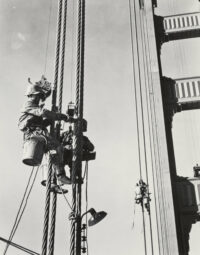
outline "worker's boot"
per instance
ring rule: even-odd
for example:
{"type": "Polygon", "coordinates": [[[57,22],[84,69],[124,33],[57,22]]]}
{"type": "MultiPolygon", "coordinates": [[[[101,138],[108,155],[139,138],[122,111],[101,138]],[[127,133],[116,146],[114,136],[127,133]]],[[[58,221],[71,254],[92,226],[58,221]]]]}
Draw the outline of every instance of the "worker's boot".
{"type": "Polygon", "coordinates": [[[67,185],[71,184],[71,179],[65,175],[65,171],[63,166],[61,165],[54,165],[55,172],[58,180],[59,181],[63,184],[69,184],[67,185]]]}
{"type": "Polygon", "coordinates": [[[52,185],[51,184],[51,188],[50,191],[54,192],[58,194],[64,194],[68,193],[68,190],[64,189],[63,189],[58,185],[54,185],[56,184],[52,185]]]}
{"type": "Polygon", "coordinates": [[[66,176],[65,173],[64,166],[61,161],[61,158],[59,154],[53,154],[52,156],[51,154],[51,159],[54,170],[58,180],[59,181],[63,184],[71,184],[71,179],[66,176]]]}

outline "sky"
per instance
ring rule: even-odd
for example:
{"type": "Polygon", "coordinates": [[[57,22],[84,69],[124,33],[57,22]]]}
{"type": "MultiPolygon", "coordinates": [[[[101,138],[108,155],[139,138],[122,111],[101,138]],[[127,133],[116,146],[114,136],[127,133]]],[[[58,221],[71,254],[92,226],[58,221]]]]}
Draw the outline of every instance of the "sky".
{"type": "MultiPolygon", "coordinates": [[[[114,2],[110,0],[94,1],[86,0],[86,31],[84,117],[88,122],[88,130],[87,135],[94,144],[97,152],[97,159],[89,163],[89,184],[88,188],[89,202],[89,208],[93,207],[97,210],[105,210],[109,215],[99,224],[89,229],[88,239],[89,245],[89,254],[130,255],[136,253],[140,255],[144,255],[142,220],[140,207],[136,207],[134,212],[134,193],[135,185],[139,177],[135,108],[134,101],[132,64],[128,0],[118,0],[114,2]],[[132,229],[133,217],[135,224],[132,229]]],[[[50,1],[46,0],[0,0],[0,76],[1,88],[0,99],[1,119],[0,134],[1,138],[0,203],[0,237],[8,238],[10,232],[32,168],[22,165],[22,134],[18,129],[17,125],[21,107],[26,99],[24,95],[26,90],[28,76],[33,81],[38,81],[44,72],[49,81],[53,82],[55,51],[57,3],[53,1],[49,32],[48,49],[46,57],[50,1]]],[[[198,131],[200,127],[199,110],[189,112],[179,113],[174,117],[173,126],[173,132],[178,174],[185,176],[193,176],[192,167],[200,161],[199,151],[200,147],[200,135],[198,131]]],[[[162,57],[163,74],[168,77],[177,78],[200,75],[199,70],[200,59],[199,38],[189,40],[167,43],[162,46],[162,57]]],[[[37,252],[41,251],[44,209],[45,189],[41,186],[42,172],[40,170],[25,212],[13,241],[37,252]]],[[[75,36],[73,36],[72,1],[68,3],[68,28],[67,32],[65,82],[63,111],[66,111],[68,102],[74,97],[75,69],[75,36]]],[[[59,195],[58,202],[56,236],[55,254],[69,254],[69,236],[70,224],[68,217],[70,210],[63,197],[59,195]]],[[[199,11],[200,6],[198,0],[167,0],[158,0],[157,15],[170,15],[180,13],[199,11]]],[[[193,228],[191,234],[191,250],[190,255],[197,255],[199,252],[195,243],[199,234],[199,222],[193,228]]],[[[10,247],[7,254],[12,255],[20,255],[25,253],[10,247]]],[[[0,243],[0,254],[3,254],[5,243],[0,243]]],[[[154,202],[152,186],[152,198],[152,206],[154,202]]],[[[71,192],[67,196],[71,201],[71,192]]],[[[155,255],[158,251],[155,243],[155,255]]]]}

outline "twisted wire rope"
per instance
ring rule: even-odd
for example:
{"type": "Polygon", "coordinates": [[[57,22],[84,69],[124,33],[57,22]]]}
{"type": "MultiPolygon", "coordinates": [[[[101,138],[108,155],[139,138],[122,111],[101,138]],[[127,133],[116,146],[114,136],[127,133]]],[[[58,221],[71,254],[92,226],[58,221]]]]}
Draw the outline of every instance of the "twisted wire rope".
{"type": "MultiPolygon", "coordinates": [[[[81,206],[82,186],[82,129],[83,109],[84,89],[84,60],[85,40],[85,0],[81,0],[83,1],[80,1],[81,8],[81,24],[80,31],[81,29],[80,43],[81,50],[80,61],[80,79],[79,100],[79,116],[80,120],[77,132],[78,134],[78,145],[79,145],[77,149],[79,158],[77,159],[79,168],[78,169],[78,174],[77,172],[78,180],[79,180],[77,186],[78,184],[77,193],[78,191],[77,200],[77,216],[78,214],[81,218],[81,206]]],[[[77,250],[77,255],[81,255],[81,219],[77,221],[77,238],[76,242],[77,250]]]]}
{"type": "MultiPolygon", "coordinates": [[[[146,106],[147,112],[148,128],[150,143],[150,156],[152,172],[154,167],[153,163],[152,138],[151,136],[150,117],[149,100],[148,96],[150,81],[151,83],[150,78],[148,66],[148,61],[146,40],[145,22],[145,11],[141,9],[140,14],[141,32],[142,40],[143,54],[143,58],[145,73],[145,92],[146,90],[145,97],[146,95],[145,99],[147,103],[147,108],[146,106]]],[[[153,232],[152,229],[152,220],[150,210],[150,202],[149,204],[149,211],[148,216],[149,214],[150,235],[151,243],[151,249],[153,255],[154,253],[153,232]]],[[[149,187],[148,172],[147,164],[147,160],[145,160],[146,162],[146,178],[148,187],[149,187]]],[[[150,194],[148,189],[148,191],[148,197],[150,194]]]]}
{"type": "Polygon", "coordinates": [[[32,181],[32,183],[30,183],[33,175],[34,167],[33,167],[29,178],[28,181],[23,197],[21,202],[20,205],[15,221],[12,229],[6,246],[4,250],[4,255],[6,254],[10,244],[16,232],[22,217],[26,208],[28,201],[30,195],[38,173],[39,167],[37,169],[32,181]]]}
{"type": "Polygon", "coordinates": [[[50,196],[51,180],[51,176],[52,168],[51,159],[49,155],[48,173],[46,185],[46,191],[45,208],[44,219],[43,230],[42,247],[42,251],[41,255],[46,255],[47,251],[48,233],[49,225],[49,221],[50,203],[50,196]]]}
{"type": "Polygon", "coordinates": [[[56,104],[57,91],[58,79],[59,70],[60,58],[60,53],[61,37],[62,19],[63,0],[58,0],[59,4],[58,11],[58,15],[57,32],[56,50],[55,71],[54,76],[54,86],[52,98],[52,108],[54,111],[56,104]]]}
{"type": "Polygon", "coordinates": [[[71,230],[70,251],[70,255],[74,255],[76,251],[76,255],[80,254],[81,250],[80,244],[81,224],[81,219],[80,221],[81,213],[81,171],[82,163],[81,159],[82,155],[81,156],[82,150],[82,128],[83,106],[83,70],[84,70],[82,66],[84,63],[82,59],[85,53],[81,52],[83,44],[82,41],[84,37],[83,34],[83,11],[83,1],[79,0],[78,3],[78,22],[77,45],[77,58],[76,81],[76,97],[75,101],[76,105],[76,113],[78,117],[78,121],[75,123],[74,128],[73,152],[72,177],[72,206],[73,210],[78,217],[76,222],[74,219],[71,223],[71,230]],[[76,183],[76,177],[78,177],[78,183],[76,183]]]}
{"type": "Polygon", "coordinates": [[[51,18],[52,10],[53,0],[50,0],[49,15],[48,25],[48,29],[46,43],[45,55],[45,59],[44,63],[45,61],[44,68],[44,75],[46,74],[47,64],[48,53],[49,45],[50,28],[51,18]]]}
{"type": "Polygon", "coordinates": [[[60,113],[62,110],[62,103],[63,87],[64,74],[65,58],[65,50],[66,36],[66,32],[67,16],[67,0],[64,0],[64,13],[63,22],[62,37],[62,41],[61,58],[61,65],[60,78],[59,95],[59,104],[58,109],[60,113]]]}
{"type": "MultiPolygon", "coordinates": [[[[55,234],[56,217],[57,195],[56,192],[52,192],[52,200],[51,217],[51,221],[49,237],[49,253],[47,254],[52,255],[54,254],[54,250],[55,234]]],[[[55,178],[55,174],[53,172],[53,178],[55,178]]]]}
{"type": "MultiPolygon", "coordinates": [[[[52,100],[52,106],[57,104],[56,103],[57,95],[58,84],[59,68],[61,64],[60,82],[59,85],[59,102],[58,109],[60,113],[62,109],[62,99],[63,89],[64,67],[65,48],[66,26],[67,4],[67,0],[65,0],[64,4],[64,15],[63,13],[63,0],[59,0],[58,17],[57,32],[58,30],[57,37],[56,52],[55,73],[54,93],[55,97],[53,102],[52,100]],[[60,65],[60,58],[61,38],[63,35],[62,46],[62,60],[60,65]]],[[[49,237],[49,255],[53,255],[54,253],[55,232],[56,220],[57,197],[57,192],[52,192],[51,211],[51,219],[49,237]]],[[[60,123],[59,123],[56,130],[56,135],[55,132],[55,125],[54,127],[54,131],[52,131],[52,134],[54,134],[54,137],[59,138],[60,134],[60,123]]],[[[57,181],[55,176],[55,172],[52,172],[51,181],[52,183],[57,184],[57,181]]]]}
{"type": "MultiPolygon", "coordinates": [[[[145,159],[145,168],[147,164],[146,159],[146,154],[145,145],[146,147],[145,132],[144,113],[143,101],[142,88],[142,80],[141,61],[141,57],[139,41],[139,34],[140,24],[138,20],[136,8],[136,2],[137,1],[133,0],[134,21],[134,28],[136,39],[136,61],[138,68],[138,86],[137,83],[135,84],[135,88],[137,85],[139,88],[140,108],[141,114],[142,134],[143,142],[144,142],[143,146],[145,159]]],[[[144,219],[144,215],[143,204],[142,207],[142,211],[143,223],[144,245],[144,249],[145,255],[147,255],[147,249],[146,232],[146,228],[144,219]]],[[[130,17],[131,19],[131,3],[129,0],[130,17]]],[[[142,169],[140,169],[140,178],[142,178],[142,169]]],[[[131,21],[131,27],[132,25],[132,19],[131,21]]],[[[131,28],[131,33],[132,31],[132,26],[131,28]]],[[[133,50],[132,53],[133,54],[134,54],[133,50]]],[[[133,45],[133,40],[132,43],[133,45]]]]}
{"type": "MultiPolygon", "coordinates": [[[[56,106],[58,78],[59,69],[60,51],[61,34],[62,20],[62,12],[63,0],[58,0],[58,10],[57,31],[56,52],[55,68],[54,79],[54,84],[52,96],[52,111],[56,111],[56,106]]],[[[49,224],[50,208],[51,196],[50,191],[52,178],[52,166],[50,157],[49,156],[48,177],[47,176],[46,191],[45,209],[44,220],[43,236],[42,245],[42,251],[41,255],[46,255],[47,253],[48,237],[49,224]]],[[[54,246],[55,226],[52,225],[55,223],[56,211],[56,200],[55,198],[56,194],[54,194],[52,199],[54,204],[52,204],[52,209],[51,224],[49,238],[49,253],[53,255],[54,246]]],[[[54,128],[54,124],[52,124],[50,129],[50,133],[53,137],[55,135],[54,128]]]]}

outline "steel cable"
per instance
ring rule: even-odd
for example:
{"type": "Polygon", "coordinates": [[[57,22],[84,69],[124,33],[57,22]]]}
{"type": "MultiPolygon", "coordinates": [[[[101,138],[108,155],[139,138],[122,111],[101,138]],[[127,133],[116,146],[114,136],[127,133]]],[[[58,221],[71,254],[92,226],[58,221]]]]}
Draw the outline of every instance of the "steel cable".
{"type": "MultiPolygon", "coordinates": [[[[73,148],[73,152],[72,173],[72,213],[77,213],[77,196],[76,171],[79,165],[77,161],[78,159],[78,145],[79,147],[78,140],[78,134],[77,132],[79,123],[75,123],[74,127],[73,148]]],[[[81,28],[81,1],[79,0],[78,3],[78,20],[77,49],[77,58],[76,79],[76,97],[75,101],[76,107],[76,113],[79,118],[79,101],[80,81],[80,52],[81,48],[80,48],[81,28]]],[[[70,255],[74,255],[75,253],[76,232],[76,223],[75,218],[71,220],[70,241],[70,255]]]]}
{"type": "MultiPolygon", "coordinates": [[[[85,168],[86,185],[85,193],[86,201],[86,208],[85,210],[87,213],[88,209],[88,161],[86,161],[85,168]]],[[[89,251],[88,238],[88,214],[86,214],[86,241],[87,251],[87,255],[89,255],[89,251]]]]}
{"type": "Polygon", "coordinates": [[[67,16],[67,1],[69,0],[64,0],[64,12],[63,21],[62,38],[62,42],[61,59],[61,65],[60,78],[59,95],[59,104],[58,109],[60,113],[62,110],[62,104],[63,88],[64,73],[65,59],[65,48],[66,36],[66,32],[67,16]]]}
{"type": "Polygon", "coordinates": [[[62,19],[62,14],[63,0],[58,0],[58,15],[57,28],[57,32],[56,49],[56,57],[55,64],[54,81],[54,85],[52,97],[52,110],[55,110],[56,106],[57,91],[58,79],[59,70],[60,58],[60,53],[61,37],[62,19]]]}
{"type": "MultiPolygon", "coordinates": [[[[24,194],[21,202],[20,205],[15,221],[9,237],[8,241],[11,242],[16,232],[22,217],[26,208],[28,200],[32,190],[34,184],[37,176],[39,167],[37,169],[31,185],[30,184],[32,176],[33,175],[34,167],[33,167],[30,175],[28,181],[27,186],[26,186],[24,194]],[[29,186],[29,184],[30,185],[30,189],[29,186]],[[25,200],[25,205],[24,203],[25,200]]],[[[5,255],[9,247],[9,243],[7,243],[7,244],[4,251],[3,255],[5,255]]]]}
{"type": "Polygon", "coordinates": [[[85,0],[81,0],[79,4],[80,5],[81,17],[80,28],[79,28],[81,32],[80,37],[80,45],[81,49],[80,54],[80,59],[77,59],[77,61],[80,61],[80,71],[79,76],[80,82],[79,87],[80,85],[79,92],[79,103],[77,104],[78,108],[78,115],[79,121],[77,127],[77,151],[77,175],[78,179],[77,188],[77,207],[76,212],[79,217],[77,223],[76,244],[76,249],[77,255],[81,255],[81,206],[82,206],[81,202],[82,190],[82,128],[83,110],[84,88],[84,63],[85,41],[85,0]]]}
{"type": "Polygon", "coordinates": [[[53,0],[50,1],[49,14],[48,26],[47,39],[46,45],[45,58],[44,72],[44,76],[46,74],[47,60],[48,53],[49,43],[50,28],[51,17],[52,11],[52,4],[53,0]]]}
{"type": "MultiPolygon", "coordinates": [[[[134,4],[133,6],[135,21],[134,19],[135,30],[136,42],[136,46],[137,54],[136,54],[138,69],[139,89],[140,99],[140,103],[142,119],[143,136],[143,140],[145,139],[144,136],[144,115],[143,102],[141,86],[142,86],[141,72],[140,61],[138,40],[139,36],[138,31],[138,25],[136,13],[136,7],[135,0],[133,0],[134,4]]],[[[144,233],[144,247],[145,255],[147,255],[147,251],[146,236],[146,232],[144,218],[144,210],[142,210],[143,223],[144,233]]],[[[130,0],[129,1],[130,17],[132,17],[131,6],[130,0]]],[[[132,19],[130,19],[131,27],[131,31],[133,31],[132,28],[132,19]]],[[[142,177],[142,169],[140,172],[140,176],[142,177]]],[[[133,63],[134,61],[134,52],[132,52],[133,54],[133,63]]],[[[135,88],[137,85],[137,83],[135,83],[135,88]]],[[[133,45],[133,41],[132,39],[132,43],[133,45]]],[[[132,48],[133,50],[133,46],[132,44],[132,48]]],[[[144,149],[145,151],[145,148],[144,149]]]]}
{"type": "MultiPolygon", "coordinates": [[[[31,179],[34,169],[34,167],[33,167],[28,180],[27,187],[26,185],[25,191],[23,195],[22,200],[19,207],[14,223],[13,227],[12,229],[8,240],[11,241],[12,241],[13,234],[15,230],[17,222],[18,222],[18,218],[20,214],[21,209],[23,205],[25,197],[26,197],[27,192],[31,179]]],[[[7,251],[9,245],[7,242],[7,244],[4,251],[3,255],[5,255],[7,251]]]]}
{"type": "Polygon", "coordinates": [[[76,255],[81,254],[81,202],[82,168],[82,129],[83,107],[83,101],[84,79],[84,54],[85,32],[85,0],[78,0],[78,22],[77,45],[77,59],[76,82],[76,112],[78,119],[74,126],[73,156],[72,173],[72,184],[73,182],[72,191],[73,196],[72,199],[72,207],[76,214],[76,222],[72,220],[71,229],[71,238],[70,251],[70,255],[73,255],[76,249],[76,255]],[[75,245],[74,240],[76,243],[76,248],[75,245]]]}
{"type": "MultiPolygon", "coordinates": [[[[51,220],[49,236],[49,253],[47,254],[52,255],[54,254],[54,250],[55,234],[56,217],[57,195],[57,193],[56,192],[52,192],[52,199],[51,216],[51,220]]],[[[53,172],[54,177],[52,178],[55,178],[55,174],[53,172]]]]}
{"type": "MultiPolygon", "coordinates": [[[[143,61],[144,65],[145,87],[145,91],[147,107],[146,106],[147,112],[148,131],[149,132],[150,146],[151,165],[153,171],[153,161],[151,137],[150,118],[149,106],[149,102],[148,98],[147,93],[149,87],[150,79],[148,71],[148,66],[147,51],[145,33],[144,22],[144,18],[143,16],[144,14],[142,9],[140,12],[141,35],[142,39],[142,41],[143,61]]],[[[152,221],[150,211],[149,212],[149,217],[150,231],[151,243],[152,255],[154,254],[153,238],[152,225],[152,221]]],[[[145,161],[146,177],[148,188],[149,189],[149,185],[148,170],[147,157],[145,152],[145,161]]],[[[144,147],[146,147],[145,136],[144,138],[144,147]]],[[[149,191],[148,192],[148,200],[149,198],[149,191]]],[[[149,205],[149,211],[150,209],[150,203],[149,205]]],[[[143,132],[144,134],[144,129],[143,132]]]]}
{"type": "MultiPolygon", "coordinates": [[[[61,112],[62,108],[62,103],[63,85],[64,71],[65,49],[66,27],[67,5],[67,0],[64,1],[64,15],[63,12],[63,0],[59,0],[58,15],[57,33],[56,50],[56,55],[54,81],[55,81],[54,86],[54,90],[55,88],[54,94],[55,98],[52,98],[52,107],[57,104],[56,103],[57,95],[58,84],[59,68],[61,68],[60,73],[59,94],[59,98],[58,111],[61,112]],[[60,64],[60,56],[61,40],[61,36],[62,38],[61,67],[59,66],[60,64]]],[[[51,219],[49,237],[49,255],[53,255],[54,253],[55,232],[56,218],[57,197],[57,193],[56,192],[52,192],[51,211],[51,219]]],[[[52,130],[51,134],[58,139],[59,139],[60,133],[60,122],[57,127],[58,127],[56,131],[52,129],[52,130]]],[[[57,181],[55,176],[55,172],[52,172],[51,177],[51,183],[57,184],[57,181]]],[[[54,128],[55,130],[55,125],[54,128]]]]}
{"type": "Polygon", "coordinates": [[[46,255],[47,253],[48,234],[49,225],[49,221],[50,203],[50,196],[51,180],[51,176],[52,168],[51,159],[49,155],[48,175],[47,178],[46,187],[46,191],[45,208],[44,219],[43,232],[42,247],[42,251],[41,255],[46,255]]]}
{"type": "Polygon", "coordinates": [[[40,254],[29,249],[17,244],[5,239],[1,237],[0,236],[0,241],[6,242],[8,244],[12,246],[25,252],[32,255],[40,255],[40,254]]]}
{"type": "Polygon", "coordinates": [[[140,150],[141,152],[140,145],[140,138],[139,125],[139,121],[138,104],[137,94],[136,77],[136,71],[134,57],[134,50],[133,33],[133,22],[132,17],[131,4],[131,0],[129,0],[129,10],[130,26],[131,38],[131,42],[132,60],[133,69],[134,87],[134,93],[135,103],[136,115],[136,119],[137,143],[138,151],[139,163],[140,179],[142,178],[141,158],[141,155],[140,150]]]}
{"type": "MultiPolygon", "coordinates": [[[[150,64],[150,55],[149,50],[150,52],[149,40],[147,24],[146,11],[145,7],[144,9],[145,26],[145,33],[146,37],[145,42],[146,52],[148,53],[146,57],[147,65],[147,71],[149,83],[149,107],[151,115],[151,120],[155,122],[155,127],[157,127],[157,121],[155,113],[156,112],[155,105],[154,91],[153,84],[152,72],[150,64]]],[[[153,124],[152,127],[151,131],[148,132],[151,133],[150,146],[151,154],[151,158],[153,158],[152,156],[154,153],[154,165],[152,161],[152,170],[155,165],[155,169],[157,168],[156,172],[155,170],[156,177],[157,179],[161,178],[157,175],[160,174],[159,168],[160,170],[160,162],[156,157],[156,153],[158,154],[157,156],[159,159],[160,155],[157,137],[157,129],[153,128],[153,124]],[[156,150],[157,147],[157,152],[156,150]]],[[[154,174],[153,175],[153,185],[155,194],[158,194],[158,199],[156,195],[155,196],[155,204],[156,208],[160,208],[159,210],[161,211],[160,202],[160,201],[164,201],[163,195],[161,191],[156,191],[159,186],[161,186],[163,190],[163,186],[161,182],[158,186],[158,184],[156,184],[156,182],[154,174]]],[[[158,226],[159,221],[158,220],[159,215],[158,214],[157,209],[156,211],[156,219],[157,225],[156,223],[157,228],[157,232],[160,233],[160,230],[158,226]]],[[[158,239],[158,244],[159,250],[161,253],[161,245],[159,240],[158,239]]],[[[160,217],[160,221],[162,224],[162,221],[160,217]]],[[[152,228],[151,225],[151,221],[150,224],[150,228],[152,228]]]]}

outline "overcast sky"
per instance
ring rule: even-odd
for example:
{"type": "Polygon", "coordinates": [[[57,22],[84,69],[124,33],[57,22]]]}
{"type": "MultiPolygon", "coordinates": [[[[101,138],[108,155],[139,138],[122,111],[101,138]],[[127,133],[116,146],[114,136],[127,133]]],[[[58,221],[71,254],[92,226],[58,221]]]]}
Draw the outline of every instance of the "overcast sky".
{"type": "MultiPolygon", "coordinates": [[[[97,159],[89,163],[89,207],[93,207],[97,210],[106,210],[108,214],[104,221],[89,230],[89,251],[91,255],[121,255],[144,254],[142,224],[140,207],[136,207],[134,230],[132,226],[134,210],[134,193],[135,185],[139,178],[135,112],[134,103],[132,66],[128,0],[104,0],[98,1],[86,0],[85,94],[84,115],[88,122],[88,135],[95,145],[97,153],[97,159]]],[[[0,236],[7,238],[11,230],[30,172],[31,168],[22,164],[22,134],[18,129],[17,124],[21,107],[24,102],[28,76],[34,81],[39,80],[44,71],[46,61],[47,65],[45,76],[52,82],[54,74],[55,38],[57,3],[53,1],[47,59],[45,60],[47,41],[50,0],[44,0],[0,0],[0,76],[1,88],[0,99],[1,119],[0,134],[1,138],[0,203],[0,236]]],[[[178,174],[186,176],[192,176],[192,166],[200,162],[200,136],[198,131],[200,127],[200,115],[198,110],[188,113],[178,113],[174,119],[173,128],[178,174]]],[[[162,48],[163,75],[176,78],[200,75],[199,67],[200,63],[199,38],[164,44],[162,48]]],[[[45,190],[40,184],[42,175],[40,171],[30,198],[23,218],[13,241],[31,249],[37,252],[41,252],[45,190]]],[[[69,254],[69,233],[70,225],[68,218],[70,210],[62,196],[58,197],[58,205],[55,254],[69,254]]],[[[67,109],[67,104],[72,98],[74,86],[74,71],[72,57],[72,46],[75,42],[72,37],[72,1],[69,1],[65,83],[63,112],[67,109]]],[[[199,11],[199,0],[158,0],[157,14],[164,15],[199,11]]],[[[195,244],[197,235],[200,228],[197,222],[192,231],[192,245],[190,255],[196,255],[200,253],[195,244]]],[[[12,255],[20,255],[25,253],[10,247],[7,254],[12,255]]],[[[0,242],[0,254],[4,251],[5,244],[0,242]]],[[[71,200],[71,193],[67,197],[71,200]]]]}

